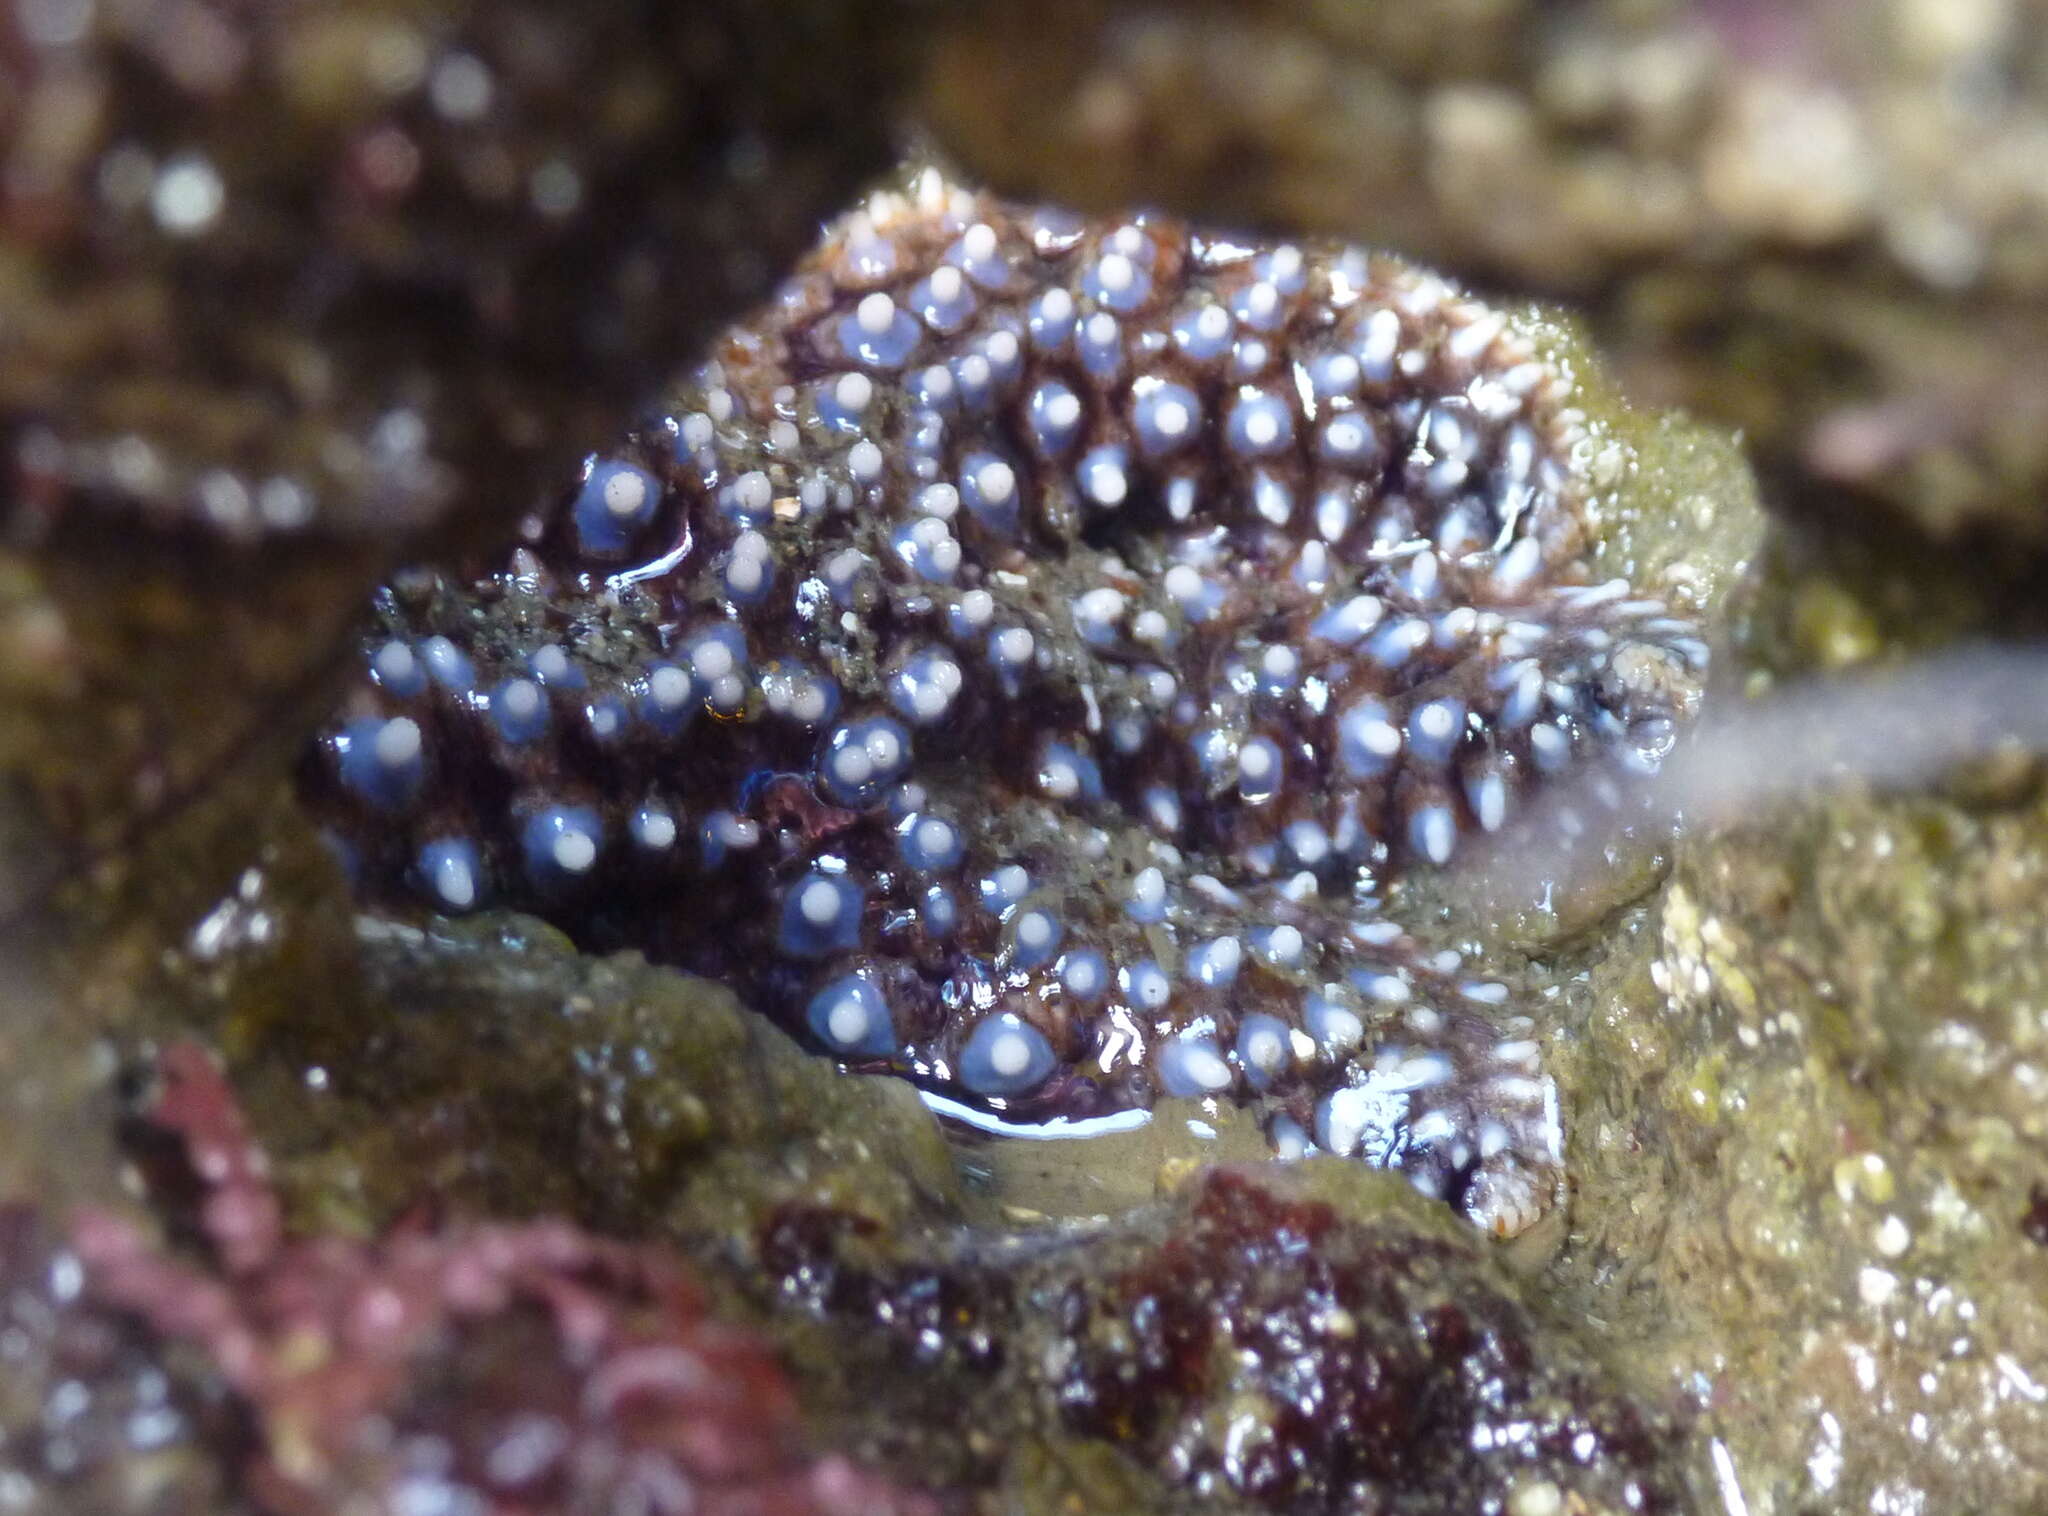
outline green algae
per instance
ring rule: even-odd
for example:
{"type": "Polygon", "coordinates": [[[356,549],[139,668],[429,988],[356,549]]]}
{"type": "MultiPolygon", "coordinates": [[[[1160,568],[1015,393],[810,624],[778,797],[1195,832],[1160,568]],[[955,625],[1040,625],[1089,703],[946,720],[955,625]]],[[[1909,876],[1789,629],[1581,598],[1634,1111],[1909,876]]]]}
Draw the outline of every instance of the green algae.
{"type": "Polygon", "coordinates": [[[2048,813],[2037,802],[1981,815],[1934,796],[1880,797],[1848,789],[1761,824],[1687,846],[1672,886],[1597,975],[1587,1003],[1572,1164],[1580,1194],[1559,1286],[1598,1307],[1646,1380],[1691,1386],[1734,1455],[1755,1510],[1859,1509],[1891,1489],[1943,1509],[2024,1511],[2038,1505],[2047,1435],[2031,1391],[2048,1350],[2036,1247],[2020,1229],[2042,1176],[2041,1007],[2048,1002],[2048,813]]]}

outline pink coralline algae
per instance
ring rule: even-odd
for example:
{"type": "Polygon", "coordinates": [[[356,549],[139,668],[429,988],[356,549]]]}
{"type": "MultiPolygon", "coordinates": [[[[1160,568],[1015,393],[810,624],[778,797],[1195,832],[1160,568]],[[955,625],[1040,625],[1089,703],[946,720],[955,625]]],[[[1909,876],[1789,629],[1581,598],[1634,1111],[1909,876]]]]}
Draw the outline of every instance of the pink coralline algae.
{"type": "Polygon", "coordinates": [[[181,1045],[165,1052],[153,1122],[177,1139],[198,1191],[198,1230],[214,1264],[209,1269],[167,1254],[129,1223],[104,1213],[86,1216],[73,1239],[86,1304],[190,1350],[224,1383],[246,1421],[248,1454],[230,1476],[260,1509],[292,1516],[355,1509],[523,1516],[552,1512],[693,1516],[920,1516],[932,1508],[833,1455],[813,1460],[803,1452],[792,1394],[773,1358],[753,1336],[707,1317],[703,1297],[675,1260],[659,1249],[600,1240],[564,1223],[403,1225],[377,1242],[285,1236],[260,1149],[251,1141],[226,1083],[203,1050],[181,1045]]]}
{"type": "Polygon", "coordinates": [[[1396,1169],[1497,1232],[1518,1231],[1550,1202],[1560,1173],[1554,1095],[1506,987],[1415,941],[1385,913],[1385,888],[1406,869],[1440,867],[1512,821],[1534,791],[1562,772],[1655,770],[1696,698],[1708,651],[1692,622],[1622,580],[1594,581],[1597,514],[1575,381],[1525,326],[1398,261],[1339,246],[1246,245],[1154,215],[1097,224],[964,192],[929,175],[844,220],[762,315],[729,333],[672,408],[601,457],[491,574],[403,577],[382,596],[358,694],[305,766],[310,801],[370,896],[454,914],[492,903],[540,912],[594,947],[626,945],[718,979],[849,1065],[900,1072],[985,1125],[1105,1117],[1174,1096],[1254,1103],[1280,1152],[1318,1149],[1396,1169]]]}

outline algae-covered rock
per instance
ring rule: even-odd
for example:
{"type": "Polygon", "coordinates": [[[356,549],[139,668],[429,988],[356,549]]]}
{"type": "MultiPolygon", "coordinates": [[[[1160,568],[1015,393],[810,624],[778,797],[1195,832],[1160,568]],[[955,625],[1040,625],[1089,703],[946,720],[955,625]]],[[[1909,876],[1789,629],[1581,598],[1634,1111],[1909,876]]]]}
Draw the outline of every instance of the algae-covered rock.
{"type": "Polygon", "coordinates": [[[0,1459],[13,1509],[151,1513],[455,1510],[487,1516],[692,1510],[707,1516],[933,1516],[934,1503],[863,1471],[841,1456],[807,1450],[788,1385],[764,1343],[713,1315],[689,1271],[670,1249],[597,1238],[561,1221],[436,1225],[412,1216],[372,1242],[284,1228],[262,1147],[251,1139],[232,1092],[203,1048],[175,1042],[155,1060],[136,1135],[169,1226],[198,1256],[99,1209],[84,1212],[57,1243],[30,1206],[0,1207],[0,1307],[9,1372],[0,1391],[0,1459]]]}
{"type": "MultiPolygon", "coordinates": [[[[581,958],[555,932],[515,917],[497,928],[437,929],[435,942],[407,931],[369,949],[373,990],[394,1012],[380,1057],[351,1056],[348,1077],[362,1097],[389,1114],[398,1099],[465,1131],[457,1151],[487,1156],[492,1168],[476,1195],[499,1209],[556,1208],[591,1217],[614,1229],[724,1238],[751,1233],[764,1209],[786,1203],[830,1205],[895,1231],[948,1219],[961,1204],[954,1167],[932,1119],[911,1089],[894,1081],[846,1079],[714,984],[648,966],[634,955],[581,958]]],[[[361,1028],[326,1029],[350,1038],[361,1028]]]]}
{"type": "Polygon", "coordinates": [[[257,886],[248,901],[223,903],[210,952],[190,938],[153,984],[158,1026],[198,1025],[222,1040],[240,1066],[258,1133],[269,1143],[293,1205],[356,1229],[380,1225],[429,1192],[466,1210],[518,1216],[562,1214],[618,1234],[664,1231],[716,1250],[750,1235],[767,1209],[790,1202],[838,1207],[894,1230],[952,1218],[961,1202],[952,1161],[914,1091],[893,1081],[846,1079],[712,983],[650,966],[634,954],[585,958],[543,923],[510,915],[424,928],[364,919],[352,961],[322,993],[293,989],[294,977],[327,969],[328,942],[292,924],[289,892],[257,886]],[[235,916],[269,911],[273,925],[256,941],[232,925],[235,916]]]}
{"type": "MultiPolygon", "coordinates": [[[[1010,1501],[1032,1503],[1120,1466],[1136,1509],[1288,1512],[1686,1511],[1705,1467],[1660,1406],[1664,1391],[1633,1399],[1498,1267],[1481,1238],[1397,1180],[1344,1163],[1316,1159],[1300,1168],[1222,1168],[1191,1179],[1174,1201],[1083,1235],[1030,1235],[937,1251],[863,1241],[826,1215],[783,1215],[766,1241],[767,1281],[843,1326],[833,1351],[863,1367],[847,1419],[900,1425],[902,1441],[944,1442],[944,1430],[906,1420],[894,1398],[943,1363],[957,1389],[953,1436],[966,1436],[1010,1501]],[[1043,1481],[1043,1465],[1065,1466],[1067,1480],[1043,1481]]],[[[1082,1509],[1134,1509],[1104,1504],[1102,1486],[1078,1497],[1082,1509]]]]}
{"type": "Polygon", "coordinates": [[[1685,840],[1669,888],[1621,923],[1579,1000],[1577,1062],[1561,1070],[1575,1149],[1574,1235],[1552,1272],[1557,1286],[1628,1344],[1630,1372],[1685,1389],[1726,1454],[1724,1480],[1757,1510],[2034,1510],[2044,1500],[2048,1342],[2032,1218],[2042,1182],[2040,1057],[2048,840],[2038,761],[1999,733],[2040,730],[2029,706],[2034,664],[2026,648],[1974,647],[1987,633],[2037,630],[2039,607],[2006,593],[1961,555],[1902,554],[1877,542],[1810,540],[1778,543],[1751,595],[1738,642],[1745,686],[1775,712],[1767,731],[1740,702],[1723,708],[1735,754],[1743,731],[1774,744],[1775,767],[1809,775],[1802,792],[1743,800],[1744,779],[1720,807],[1726,823],[1685,840]]]}
{"type": "Polygon", "coordinates": [[[50,1217],[25,1204],[0,1205],[0,1476],[10,1507],[29,1516],[58,1516],[85,1511],[121,1516],[239,1516],[249,1508],[227,1490],[215,1455],[203,1442],[230,1436],[230,1420],[193,1385],[167,1374],[162,1353],[136,1323],[85,1304],[83,1264],[50,1217]]]}
{"type": "Polygon", "coordinates": [[[1580,1198],[1569,1274],[1581,1299],[1603,1299],[1639,1373],[1694,1393],[1756,1510],[1861,1509],[1883,1499],[1945,1510],[2024,1511],[2048,1498],[2041,1474],[2048,1448],[2048,1311],[2039,1288],[2041,1257],[2025,1226],[2043,1177],[2040,1053],[2048,866],[2048,814],[2037,798],[1986,813],[1935,797],[1884,798],[1851,792],[1688,848],[1669,892],[1595,981],[1576,1138],[1580,1198]]]}

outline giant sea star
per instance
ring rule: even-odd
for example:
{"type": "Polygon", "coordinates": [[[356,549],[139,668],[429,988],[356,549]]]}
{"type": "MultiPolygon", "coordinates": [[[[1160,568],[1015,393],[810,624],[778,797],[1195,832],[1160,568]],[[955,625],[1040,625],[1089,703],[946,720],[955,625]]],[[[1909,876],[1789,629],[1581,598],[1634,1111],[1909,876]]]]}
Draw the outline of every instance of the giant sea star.
{"type": "Polygon", "coordinates": [[[1256,1101],[1283,1152],[1313,1147],[1396,1167],[1498,1232],[1518,1229],[1548,1202],[1560,1160],[1554,1094],[1504,988],[1419,945],[1380,908],[1387,882],[1506,825],[1532,785],[1587,763],[1654,768],[1696,693],[1707,655],[1695,625],[1622,582],[1591,583],[1585,431],[1572,380],[1522,325],[1400,261],[1340,246],[1246,245],[1151,214],[1099,225],[957,189],[929,173],[842,221],[763,313],[727,334],[672,409],[597,458],[498,570],[470,582],[414,575],[383,594],[362,690],[307,764],[308,791],[368,893],[452,913],[502,902],[722,980],[853,1067],[901,1070],[959,1105],[1017,1123],[1145,1109],[1163,1095],[1256,1101]]]}

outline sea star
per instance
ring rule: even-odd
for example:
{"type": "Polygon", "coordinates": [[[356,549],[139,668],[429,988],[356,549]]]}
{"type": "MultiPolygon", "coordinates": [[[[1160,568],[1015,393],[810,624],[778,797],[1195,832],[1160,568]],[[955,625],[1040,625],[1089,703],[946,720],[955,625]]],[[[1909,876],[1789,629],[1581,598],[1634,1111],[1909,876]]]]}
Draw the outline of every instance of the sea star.
{"type": "Polygon", "coordinates": [[[1561,1157],[1554,1093],[1506,989],[1419,945],[1381,911],[1381,891],[1402,868],[1448,864],[1473,837],[1503,828],[1533,785],[1587,763],[1654,769],[1696,697],[1707,651],[1693,623],[1621,582],[1591,583],[1586,446],[1572,380],[1525,327],[1401,261],[1341,246],[1247,245],[1151,214],[1099,225],[961,190],[928,173],[840,222],[767,310],[727,334],[672,409],[595,458],[498,570],[468,582],[414,575],[382,595],[363,688],[305,767],[309,793],[367,893],[451,913],[500,902],[725,981],[853,1067],[896,1070],[993,1126],[1145,1109],[1162,1095],[1256,1101],[1281,1152],[1317,1148],[1395,1167],[1500,1233],[1524,1227],[1554,1194],[1561,1157]]]}

